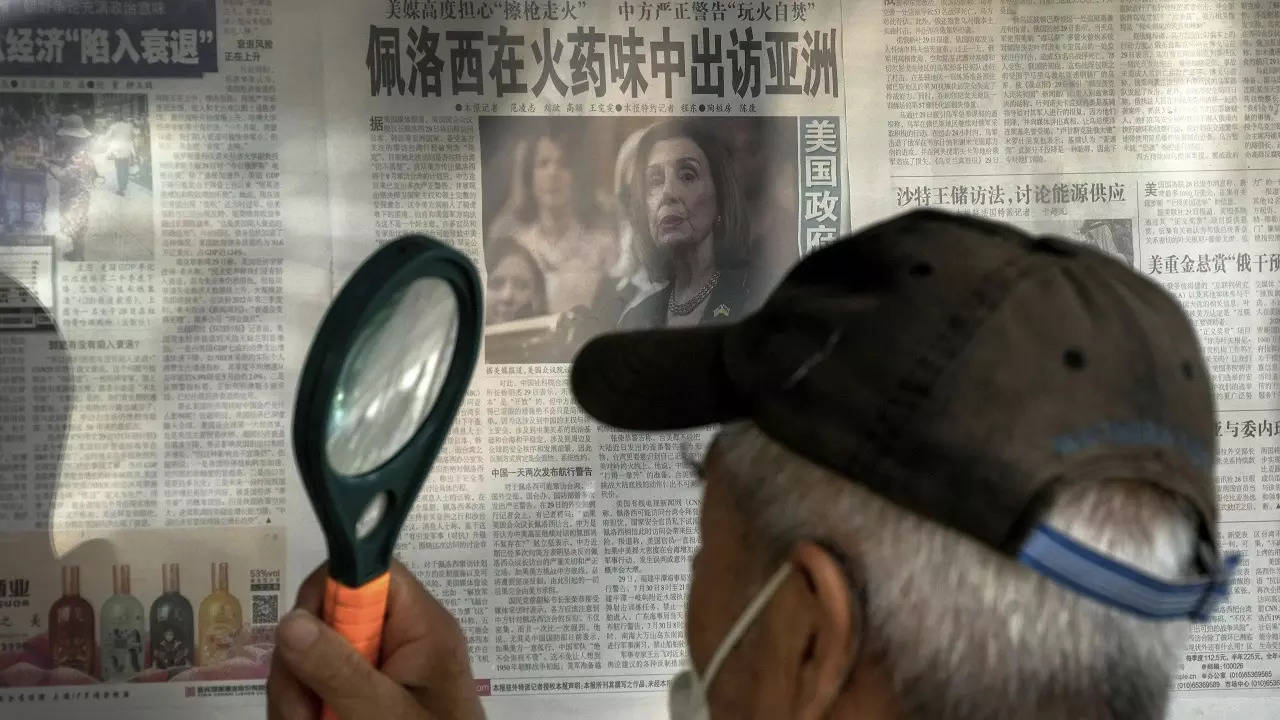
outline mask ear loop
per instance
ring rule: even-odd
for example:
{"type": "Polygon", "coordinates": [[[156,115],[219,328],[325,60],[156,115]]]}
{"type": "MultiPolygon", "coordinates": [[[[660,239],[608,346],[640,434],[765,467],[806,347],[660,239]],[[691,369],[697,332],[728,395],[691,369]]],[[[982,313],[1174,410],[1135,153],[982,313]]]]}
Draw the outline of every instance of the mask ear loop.
{"type": "Polygon", "coordinates": [[[721,664],[774,595],[781,584],[788,576],[793,568],[788,560],[780,566],[746,607],[721,643],[708,665],[702,682],[704,690],[708,690],[721,664]]]}

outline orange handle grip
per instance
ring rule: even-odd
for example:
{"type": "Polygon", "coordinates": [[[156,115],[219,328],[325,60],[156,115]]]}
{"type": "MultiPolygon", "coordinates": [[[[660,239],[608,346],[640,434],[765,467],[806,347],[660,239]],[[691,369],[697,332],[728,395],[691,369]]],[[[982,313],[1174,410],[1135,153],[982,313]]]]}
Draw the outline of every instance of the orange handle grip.
{"type": "MultiPolygon", "coordinates": [[[[391,574],[387,572],[356,588],[351,588],[329,577],[326,581],[323,609],[325,622],[342,636],[372,665],[377,666],[391,574]]],[[[323,712],[323,720],[339,720],[327,705],[323,712]]]]}

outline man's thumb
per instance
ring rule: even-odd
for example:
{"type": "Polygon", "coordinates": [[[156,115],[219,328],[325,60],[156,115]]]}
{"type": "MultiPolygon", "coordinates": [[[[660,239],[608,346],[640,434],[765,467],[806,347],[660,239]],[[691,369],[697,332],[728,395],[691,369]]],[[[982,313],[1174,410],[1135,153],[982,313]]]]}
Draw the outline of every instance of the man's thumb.
{"type": "Polygon", "coordinates": [[[279,644],[276,651],[300,682],[308,687],[343,720],[363,720],[367,718],[403,717],[407,705],[416,704],[404,689],[371,666],[344,638],[307,611],[295,608],[282,619],[278,632],[279,644]]]}

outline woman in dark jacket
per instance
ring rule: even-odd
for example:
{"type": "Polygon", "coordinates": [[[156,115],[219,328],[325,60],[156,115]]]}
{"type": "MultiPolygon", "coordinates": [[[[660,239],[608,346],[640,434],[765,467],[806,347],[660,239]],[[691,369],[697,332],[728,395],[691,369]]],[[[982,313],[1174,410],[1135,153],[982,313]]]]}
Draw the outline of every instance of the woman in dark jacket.
{"type": "Polygon", "coordinates": [[[706,121],[681,119],[664,122],[650,128],[639,141],[632,170],[629,214],[635,231],[636,250],[658,288],[633,302],[622,314],[618,324],[620,329],[684,326],[732,321],[754,309],[746,264],[751,255],[749,221],[730,152],[706,121]]]}

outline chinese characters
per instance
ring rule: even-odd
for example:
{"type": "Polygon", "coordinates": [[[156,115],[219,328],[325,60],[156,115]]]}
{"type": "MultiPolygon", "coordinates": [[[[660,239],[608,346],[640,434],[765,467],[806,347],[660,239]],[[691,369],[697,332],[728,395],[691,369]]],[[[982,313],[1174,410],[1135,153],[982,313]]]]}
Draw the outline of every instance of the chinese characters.
{"type": "Polygon", "coordinates": [[[624,34],[607,34],[588,24],[557,37],[549,26],[528,34],[516,34],[501,24],[496,33],[468,30],[437,31],[426,25],[408,28],[370,25],[365,57],[372,95],[456,96],[464,94],[504,96],[519,95],[575,97],[591,93],[600,98],[611,88],[633,99],[648,94],[650,86],[661,87],[666,99],[682,92],[724,98],[731,92],[741,98],[776,94],[838,97],[837,30],[766,31],[759,37],[751,27],[730,29],[725,36],[706,27],[684,39],[664,25],[654,37],[646,37],[630,26],[624,34]]]}

